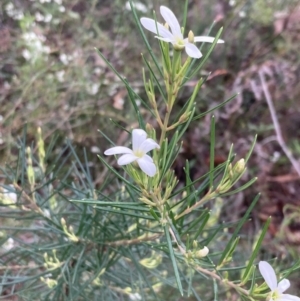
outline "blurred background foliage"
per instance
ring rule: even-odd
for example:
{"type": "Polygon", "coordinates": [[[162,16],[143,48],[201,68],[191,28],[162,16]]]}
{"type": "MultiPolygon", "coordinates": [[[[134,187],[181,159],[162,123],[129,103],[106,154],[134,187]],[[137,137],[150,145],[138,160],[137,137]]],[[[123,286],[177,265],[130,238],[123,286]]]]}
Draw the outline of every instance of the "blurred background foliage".
{"type": "MultiPolygon", "coordinates": [[[[129,4],[123,0],[2,0],[0,6],[0,165],[15,166],[19,151],[19,139],[26,127],[26,144],[33,145],[37,138],[37,128],[42,127],[46,147],[52,146],[47,158],[49,165],[60,154],[65,159],[62,174],[72,167],[71,150],[66,147],[70,141],[75,148],[78,156],[87,161],[94,187],[103,185],[106,172],[95,154],[103,152],[108,146],[99,129],[119,145],[127,141],[127,136],[120,132],[110,120],[116,121],[128,129],[136,127],[137,123],[133,109],[128,102],[125,87],[97,54],[95,48],[99,49],[119,72],[127,79],[140,95],[144,96],[141,65],[141,54],[145,49],[135,27],[129,4]]],[[[261,192],[262,196],[253,215],[253,221],[245,232],[252,235],[269,216],[274,216],[264,244],[266,250],[283,259],[290,253],[296,257],[300,246],[300,213],[293,209],[300,205],[300,190],[299,179],[276,141],[274,129],[258,75],[259,70],[264,71],[270,93],[274,103],[285,141],[296,158],[300,158],[300,5],[298,0],[194,0],[189,2],[187,27],[197,35],[208,34],[213,19],[215,24],[211,32],[212,37],[222,25],[224,46],[216,48],[204,70],[200,75],[208,78],[197,99],[197,109],[198,113],[213,107],[237,92],[240,94],[222,109],[214,112],[217,124],[216,153],[216,164],[224,163],[230,146],[233,142],[239,158],[245,156],[256,132],[258,139],[244,182],[257,175],[259,180],[252,188],[235,196],[234,202],[229,201],[222,209],[222,218],[228,221],[238,219],[245,211],[256,193],[261,192]]],[[[180,157],[174,165],[178,177],[185,177],[182,171],[186,158],[192,161],[192,178],[198,177],[209,169],[209,133],[211,116],[207,115],[203,120],[194,123],[185,137],[180,157]]],[[[153,10],[159,11],[159,6],[163,4],[171,8],[180,17],[183,4],[179,1],[154,0],[134,2],[139,16],[151,16],[153,10]]],[[[189,82],[179,101],[179,106],[184,104],[193,87],[193,82],[189,82]]],[[[159,50],[157,41],[148,35],[155,52],[159,50]]],[[[140,108],[146,120],[151,120],[147,112],[140,108]]],[[[7,178],[3,174],[2,183],[8,185],[7,178]]]]}

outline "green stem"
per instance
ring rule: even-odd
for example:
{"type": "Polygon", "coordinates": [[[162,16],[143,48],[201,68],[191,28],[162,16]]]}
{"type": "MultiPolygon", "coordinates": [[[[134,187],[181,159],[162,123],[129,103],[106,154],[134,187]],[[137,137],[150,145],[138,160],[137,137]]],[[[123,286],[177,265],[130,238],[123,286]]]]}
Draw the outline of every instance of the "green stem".
{"type": "Polygon", "coordinates": [[[169,108],[169,105],[168,104],[166,110],[167,110],[162,129],[160,140],[160,145],[162,145],[162,143],[164,140],[166,136],[166,133],[168,129],[168,124],[172,108],[173,107],[169,108]]]}
{"type": "Polygon", "coordinates": [[[175,79],[177,75],[177,72],[181,65],[181,51],[178,51],[174,50],[174,52],[172,62],[172,67],[171,74],[169,74],[169,81],[166,85],[166,89],[168,94],[167,97],[166,116],[165,114],[164,123],[162,129],[162,131],[160,141],[160,146],[164,140],[166,136],[166,132],[168,131],[168,125],[171,113],[175,99],[177,95],[177,93],[174,88],[176,87],[176,84],[175,79]]]}
{"type": "Polygon", "coordinates": [[[204,197],[193,205],[194,206],[189,207],[186,209],[180,214],[175,216],[175,220],[179,219],[180,218],[185,215],[189,214],[190,213],[201,205],[207,201],[216,197],[216,194],[210,190],[204,197]]]}

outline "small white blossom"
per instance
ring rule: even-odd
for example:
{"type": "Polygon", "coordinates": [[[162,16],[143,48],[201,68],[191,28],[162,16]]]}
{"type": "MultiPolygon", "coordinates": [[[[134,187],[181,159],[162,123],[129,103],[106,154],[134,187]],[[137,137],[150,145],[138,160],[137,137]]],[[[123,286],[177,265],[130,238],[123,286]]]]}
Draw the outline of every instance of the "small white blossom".
{"type": "Polygon", "coordinates": [[[22,55],[27,61],[31,59],[32,57],[32,56],[31,52],[27,49],[23,49],[22,51],[22,55]]]}
{"type": "Polygon", "coordinates": [[[118,165],[126,165],[136,161],[143,172],[152,178],[156,172],[156,167],[152,159],[147,153],[155,148],[159,149],[160,147],[153,139],[147,138],[147,134],[144,130],[140,129],[134,129],[132,132],[132,150],[129,148],[121,146],[117,146],[109,149],[104,152],[105,155],[110,155],[123,154],[118,160],[118,165]]]}
{"type": "MultiPolygon", "coordinates": [[[[146,13],[148,10],[147,6],[146,6],[142,3],[136,2],[134,5],[135,8],[140,11],[146,13]]],[[[130,3],[128,0],[125,5],[125,8],[130,11],[131,11],[131,8],[130,3]]]]}
{"type": "Polygon", "coordinates": [[[35,19],[37,22],[41,22],[45,20],[45,16],[40,13],[41,12],[36,12],[35,15],[35,19]]]}
{"type": "Polygon", "coordinates": [[[56,77],[59,82],[64,82],[65,78],[64,80],[65,72],[64,70],[60,70],[62,71],[57,71],[56,73],[56,77]]]}
{"type": "Polygon", "coordinates": [[[0,188],[0,201],[6,201],[3,203],[8,204],[13,204],[17,203],[17,194],[16,194],[14,186],[11,183],[8,187],[10,188],[0,188]]]}
{"type": "Polygon", "coordinates": [[[51,218],[51,214],[49,210],[47,209],[43,209],[44,216],[48,218],[51,218]]]}
{"type": "Polygon", "coordinates": [[[9,2],[5,7],[6,13],[7,13],[9,17],[13,18],[15,20],[19,20],[23,19],[24,15],[24,13],[22,11],[15,8],[13,3],[9,2]]]}
{"type": "Polygon", "coordinates": [[[14,240],[12,238],[8,238],[6,242],[2,245],[2,248],[6,251],[10,251],[13,247],[14,249],[14,240]]]}
{"type": "Polygon", "coordinates": [[[89,95],[96,95],[98,93],[100,85],[99,83],[88,83],[86,86],[86,90],[89,95]]]}
{"type": "Polygon", "coordinates": [[[132,293],[134,294],[129,294],[129,299],[133,301],[137,301],[142,300],[142,298],[140,294],[138,293],[132,293]]]}
{"type": "Polygon", "coordinates": [[[239,17],[241,18],[245,18],[246,16],[246,12],[244,10],[240,10],[242,11],[239,11],[239,17]]]}
{"type": "MultiPolygon", "coordinates": [[[[168,8],[164,6],[161,6],[160,9],[161,14],[167,24],[171,29],[171,31],[161,24],[152,19],[144,17],[140,19],[142,25],[148,30],[154,33],[160,35],[155,37],[166,42],[172,43],[175,49],[181,49],[185,48],[187,55],[193,58],[200,58],[202,55],[199,49],[195,46],[194,42],[206,42],[210,43],[214,42],[215,38],[214,37],[200,36],[196,36],[195,38],[191,32],[190,38],[183,38],[180,25],[176,17],[172,11],[168,8]]],[[[224,43],[224,41],[219,39],[216,43],[224,43]]]]}
{"type": "Polygon", "coordinates": [[[71,55],[63,53],[62,52],[59,56],[60,61],[65,65],[67,65],[72,61],[73,57],[71,55]]]}
{"type": "Polygon", "coordinates": [[[46,14],[44,21],[45,23],[49,23],[52,19],[54,17],[50,14],[46,14]]]}
{"type": "Polygon", "coordinates": [[[59,5],[59,11],[63,13],[64,12],[66,11],[65,7],[61,5],[60,7],[59,5]]]}
{"type": "Polygon", "coordinates": [[[92,146],[91,148],[91,152],[94,153],[100,153],[101,152],[99,147],[95,146],[92,146]]]}
{"type": "Polygon", "coordinates": [[[287,279],[282,279],[278,284],[277,279],[277,278],[274,270],[270,264],[268,262],[264,261],[260,261],[259,264],[259,268],[260,272],[269,288],[271,289],[270,295],[268,300],[273,301],[277,300],[280,301],[300,301],[300,298],[296,296],[288,294],[284,294],[282,293],[290,287],[290,281],[287,279]]]}

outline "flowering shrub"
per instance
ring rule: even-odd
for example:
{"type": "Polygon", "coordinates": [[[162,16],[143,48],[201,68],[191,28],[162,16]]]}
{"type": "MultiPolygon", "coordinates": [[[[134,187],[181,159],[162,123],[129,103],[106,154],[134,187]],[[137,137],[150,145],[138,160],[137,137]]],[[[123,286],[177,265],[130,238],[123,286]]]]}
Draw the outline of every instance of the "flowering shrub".
{"type": "MultiPolygon", "coordinates": [[[[73,147],[69,145],[68,149],[75,162],[72,169],[60,179],[60,169],[66,160],[60,154],[55,164],[47,166],[47,160],[55,141],[45,150],[41,129],[38,130],[36,151],[26,146],[26,140],[20,141],[20,161],[14,169],[9,167],[5,177],[13,184],[4,187],[2,194],[15,193],[14,202],[1,201],[6,210],[3,216],[34,221],[27,229],[16,224],[11,228],[14,239],[4,234],[2,240],[1,260],[8,270],[0,279],[7,296],[16,295],[29,300],[124,300],[124,295],[131,300],[165,299],[168,285],[185,297],[194,295],[197,300],[224,300],[224,294],[245,300],[300,300],[295,296],[282,294],[291,284],[285,279],[278,283],[274,269],[265,261],[259,261],[259,251],[270,222],[269,218],[258,235],[249,253],[245,252],[245,257],[235,260],[236,251],[241,250],[239,233],[257,202],[257,195],[241,219],[231,224],[220,221],[220,213],[223,201],[228,196],[236,194],[255,182],[255,178],[240,186],[239,181],[245,173],[253,147],[244,158],[236,160],[232,148],[226,161],[218,166],[214,166],[215,128],[214,118],[211,119],[210,154],[210,167],[209,172],[194,180],[190,175],[190,163],[186,162],[184,183],[180,182],[172,167],[180,152],[184,136],[191,123],[226,104],[231,99],[223,101],[217,108],[196,115],[195,102],[205,79],[201,78],[178,113],[174,109],[180,92],[188,81],[196,76],[205,63],[216,45],[225,42],[220,39],[222,29],[213,37],[196,36],[191,32],[183,39],[186,26],[182,26],[169,8],[162,6],[160,10],[166,25],[145,17],[139,19],[131,1],[130,3],[136,23],[152,60],[143,55],[145,67],[143,74],[144,85],[148,101],[143,100],[106,59],[102,53],[98,52],[101,57],[126,86],[129,100],[135,111],[138,126],[128,132],[132,142],[131,146],[114,146],[106,150],[99,158],[105,168],[101,185],[96,187],[91,176],[88,161],[79,160],[73,147]],[[143,27],[155,34],[161,51],[160,60],[155,56],[147,39],[143,27]],[[149,111],[152,117],[149,123],[145,123],[138,101],[149,111]],[[206,51],[198,49],[194,42],[210,42],[210,48],[206,51]],[[25,241],[22,234],[25,230],[31,234],[25,241]],[[256,272],[257,264],[264,280],[256,272]],[[117,155],[117,166],[114,161],[113,155],[117,155]]],[[[281,272],[285,276],[299,267],[300,260],[289,269],[281,272]]],[[[187,12],[187,0],[183,18],[185,24],[187,12]]],[[[103,132],[109,143],[114,144],[103,132]]],[[[174,301],[179,296],[174,293],[174,301]]],[[[116,124],[123,131],[127,130],[116,124]]]]}

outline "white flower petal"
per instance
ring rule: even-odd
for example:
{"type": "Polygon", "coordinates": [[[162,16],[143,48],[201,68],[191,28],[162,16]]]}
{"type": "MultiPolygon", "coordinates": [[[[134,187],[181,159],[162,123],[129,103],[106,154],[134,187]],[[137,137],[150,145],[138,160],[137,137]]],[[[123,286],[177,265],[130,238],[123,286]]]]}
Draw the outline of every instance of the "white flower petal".
{"type": "Polygon", "coordinates": [[[280,293],[282,293],[290,287],[290,281],[288,279],[285,279],[281,280],[278,284],[278,289],[280,293]]]}
{"type": "Polygon", "coordinates": [[[288,294],[283,294],[279,297],[281,298],[277,300],[281,301],[300,301],[300,298],[296,296],[288,294]]]}
{"type": "Polygon", "coordinates": [[[139,158],[137,157],[133,154],[124,154],[126,155],[122,155],[118,160],[117,163],[120,165],[126,165],[131,163],[137,160],[139,158]]]}
{"type": "Polygon", "coordinates": [[[172,11],[168,8],[164,6],[161,6],[160,8],[160,12],[166,22],[170,27],[173,34],[175,36],[182,39],[183,37],[181,31],[180,25],[176,17],[172,11]]]}
{"type": "Polygon", "coordinates": [[[147,134],[144,130],[140,129],[134,129],[132,132],[132,145],[133,151],[135,151],[140,148],[140,146],[147,138],[147,134]]]}
{"type": "MultiPolygon", "coordinates": [[[[215,39],[214,37],[202,36],[195,36],[194,38],[194,42],[204,42],[213,43],[215,39]]],[[[224,40],[218,39],[217,43],[224,43],[224,40]]]]}
{"type": "Polygon", "coordinates": [[[143,158],[144,159],[149,162],[152,163],[154,162],[152,158],[148,155],[144,155],[143,158]]]}
{"type": "Polygon", "coordinates": [[[105,151],[104,154],[107,155],[126,154],[128,154],[132,153],[132,150],[126,147],[118,146],[115,147],[111,148],[105,151]]]}
{"type": "Polygon", "coordinates": [[[198,58],[202,57],[202,55],[200,51],[195,45],[191,43],[187,43],[185,46],[185,50],[188,55],[189,56],[193,58],[198,58]]]}
{"type": "Polygon", "coordinates": [[[154,33],[159,35],[164,38],[168,38],[172,39],[173,37],[172,33],[161,24],[152,19],[144,17],[140,19],[142,25],[148,30],[154,33]]]}
{"type": "Polygon", "coordinates": [[[159,144],[156,143],[153,139],[149,138],[147,139],[140,145],[139,149],[145,153],[146,153],[156,148],[160,148],[159,144]]]}
{"type": "Polygon", "coordinates": [[[267,284],[271,290],[272,291],[276,289],[277,287],[277,280],[275,272],[271,265],[268,262],[264,261],[260,261],[259,264],[259,268],[260,272],[264,279],[267,284]]]}
{"type": "Polygon", "coordinates": [[[137,301],[142,300],[142,298],[140,294],[139,293],[135,293],[133,294],[129,294],[129,299],[133,301],[137,301]]]}
{"type": "Polygon", "coordinates": [[[154,37],[160,40],[174,44],[176,43],[176,41],[173,37],[172,39],[170,38],[164,38],[157,36],[154,37]]]}
{"type": "Polygon", "coordinates": [[[145,158],[146,156],[142,157],[144,158],[139,158],[137,161],[138,164],[142,171],[147,175],[151,177],[153,177],[155,175],[156,171],[156,167],[154,163],[150,162],[145,158]]]}

